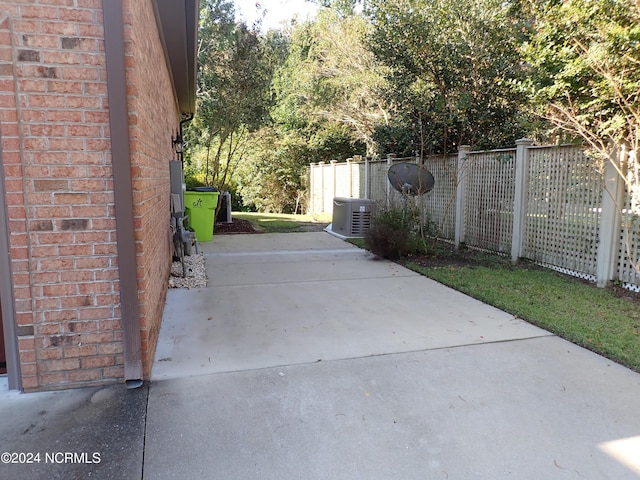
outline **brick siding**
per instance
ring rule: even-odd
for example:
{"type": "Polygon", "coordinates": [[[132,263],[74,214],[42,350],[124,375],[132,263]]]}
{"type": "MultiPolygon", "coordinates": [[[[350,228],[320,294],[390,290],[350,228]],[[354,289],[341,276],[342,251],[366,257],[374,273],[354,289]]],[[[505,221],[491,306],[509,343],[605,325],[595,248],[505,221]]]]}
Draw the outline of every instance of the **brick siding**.
{"type": "MultiPolygon", "coordinates": [[[[105,384],[123,380],[123,338],[119,304],[119,286],[116,241],[101,0],[78,0],[18,1],[4,0],[0,7],[0,133],[9,219],[10,245],[22,383],[25,391],[105,384]]],[[[172,154],[171,137],[178,128],[178,115],[150,0],[131,0],[125,3],[130,124],[137,252],[138,285],[145,374],[148,378],[163,308],[169,271],[169,160],[172,154]]]]}

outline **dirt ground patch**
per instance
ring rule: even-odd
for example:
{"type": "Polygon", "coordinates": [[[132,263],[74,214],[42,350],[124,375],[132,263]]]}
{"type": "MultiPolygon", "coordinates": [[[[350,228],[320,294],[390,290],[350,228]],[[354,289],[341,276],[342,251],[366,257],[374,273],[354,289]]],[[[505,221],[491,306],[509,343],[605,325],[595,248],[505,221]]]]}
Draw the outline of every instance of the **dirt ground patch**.
{"type": "Polygon", "coordinates": [[[233,218],[231,223],[216,223],[214,230],[215,234],[250,234],[261,233],[253,227],[253,225],[249,221],[237,218],[233,218]]]}
{"type": "Polygon", "coordinates": [[[498,265],[511,266],[509,258],[495,254],[467,248],[462,248],[456,251],[453,244],[446,242],[438,242],[435,253],[430,255],[410,255],[405,262],[411,262],[421,266],[434,268],[456,266],[493,266],[498,265]]]}

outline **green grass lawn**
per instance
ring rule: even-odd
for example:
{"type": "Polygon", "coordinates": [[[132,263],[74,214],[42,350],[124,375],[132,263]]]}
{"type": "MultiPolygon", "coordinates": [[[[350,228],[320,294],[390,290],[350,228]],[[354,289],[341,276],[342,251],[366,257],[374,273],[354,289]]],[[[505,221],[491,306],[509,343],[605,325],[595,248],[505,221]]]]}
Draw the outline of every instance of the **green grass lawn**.
{"type": "Polygon", "coordinates": [[[284,233],[305,231],[309,224],[313,224],[326,225],[331,223],[331,214],[307,215],[281,214],[249,212],[233,212],[232,217],[238,218],[250,221],[256,229],[269,233],[284,233]]]}

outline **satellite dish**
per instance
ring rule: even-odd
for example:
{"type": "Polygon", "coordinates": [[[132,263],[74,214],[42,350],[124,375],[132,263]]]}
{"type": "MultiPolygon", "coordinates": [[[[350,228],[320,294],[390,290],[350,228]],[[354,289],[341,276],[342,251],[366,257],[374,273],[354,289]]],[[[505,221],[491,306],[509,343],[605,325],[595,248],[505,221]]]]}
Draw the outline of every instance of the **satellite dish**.
{"type": "Polygon", "coordinates": [[[411,163],[399,163],[391,166],[388,172],[388,179],[392,186],[398,191],[404,194],[413,195],[421,195],[432,190],[435,184],[435,180],[432,174],[422,166],[411,163]]]}

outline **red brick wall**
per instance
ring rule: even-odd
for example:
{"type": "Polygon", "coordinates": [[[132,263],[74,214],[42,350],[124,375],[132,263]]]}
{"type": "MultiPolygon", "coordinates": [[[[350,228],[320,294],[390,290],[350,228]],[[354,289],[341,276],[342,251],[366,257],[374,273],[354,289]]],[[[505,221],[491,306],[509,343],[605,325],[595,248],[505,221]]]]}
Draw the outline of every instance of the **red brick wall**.
{"type": "Polygon", "coordinates": [[[179,128],[179,114],[175,100],[170,76],[150,0],[128,0],[125,4],[125,31],[129,93],[130,141],[133,172],[134,215],[136,224],[136,230],[139,301],[144,372],[147,378],[149,375],[167,291],[167,284],[170,271],[170,193],[169,162],[174,156],[171,140],[179,128]]]}
{"type": "Polygon", "coordinates": [[[3,56],[3,88],[14,90],[18,105],[7,105],[9,117],[17,123],[2,124],[3,139],[7,133],[16,135],[2,142],[11,221],[10,237],[23,387],[27,390],[68,387],[116,381],[122,376],[122,344],[119,311],[118,278],[113,210],[112,174],[109,155],[108,120],[100,0],[46,2],[5,2],[0,6],[0,15],[5,16],[3,45],[12,47],[3,56]]]}
{"type": "MultiPolygon", "coordinates": [[[[123,376],[123,351],[116,244],[101,0],[4,0],[0,6],[0,126],[10,228],[10,244],[17,317],[22,380],[25,390],[65,388],[120,381],[123,376]]],[[[125,6],[130,123],[141,322],[146,375],[148,375],[164,303],[169,267],[169,182],[168,163],[171,153],[171,135],[177,128],[178,117],[160,45],[150,0],[130,0],[125,6]]]]}

